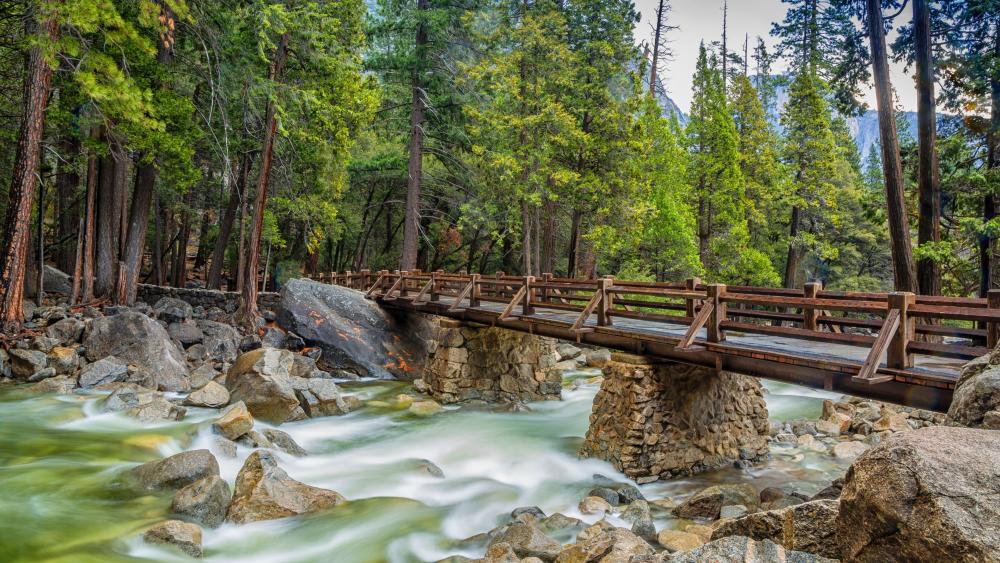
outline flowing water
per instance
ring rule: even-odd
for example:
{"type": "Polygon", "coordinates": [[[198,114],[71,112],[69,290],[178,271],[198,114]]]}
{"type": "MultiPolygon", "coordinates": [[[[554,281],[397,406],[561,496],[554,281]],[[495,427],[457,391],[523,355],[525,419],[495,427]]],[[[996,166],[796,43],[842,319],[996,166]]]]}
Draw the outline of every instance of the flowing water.
{"type": "MultiPolygon", "coordinates": [[[[280,464],[294,479],[340,492],[352,502],[332,510],[309,516],[204,530],[205,561],[253,562],[334,561],[346,563],[432,561],[451,555],[482,556],[484,544],[465,539],[496,527],[517,506],[536,505],[548,514],[559,512],[593,523],[597,517],[581,515],[575,506],[593,485],[595,473],[623,482],[627,480],[604,461],[577,459],[576,452],[586,431],[591,404],[598,387],[593,372],[567,372],[563,401],[530,404],[531,412],[498,412],[482,407],[448,407],[444,412],[423,419],[390,407],[368,406],[346,416],[315,419],[281,426],[310,453],[302,459],[278,453],[280,464]],[[443,477],[432,474],[428,461],[443,472],[443,477]]],[[[120,414],[101,413],[100,395],[38,396],[11,387],[0,389],[0,561],[185,561],[180,552],[143,543],[140,534],[148,526],[169,516],[170,494],[138,495],[110,486],[120,472],[139,463],[191,449],[214,449],[210,425],[217,411],[190,408],[184,421],[148,426],[120,414]]],[[[818,454],[773,448],[771,460],[750,469],[727,469],[686,479],[641,486],[646,498],[681,498],[709,485],[722,482],[750,482],[757,488],[778,486],[812,494],[844,472],[846,464],[818,454]]],[[[766,383],[771,417],[778,420],[819,416],[822,399],[833,395],[784,384],[766,383]]],[[[344,385],[345,390],[367,400],[386,400],[411,389],[404,383],[377,381],[344,385]]],[[[250,450],[240,446],[237,460],[218,455],[223,477],[231,484],[250,450]]],[[[677,527],[681,523],[661,516],[656,528],[677,527]]]]}

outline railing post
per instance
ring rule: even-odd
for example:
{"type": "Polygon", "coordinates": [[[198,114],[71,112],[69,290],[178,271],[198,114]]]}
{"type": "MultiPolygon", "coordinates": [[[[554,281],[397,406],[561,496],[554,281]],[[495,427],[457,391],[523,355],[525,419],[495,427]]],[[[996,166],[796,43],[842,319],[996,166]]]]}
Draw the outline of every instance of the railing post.
{"type": "Polygon", "coordinates": [[[474,307],[478,307],[480,304],[481,291],[481,287],[479,283],[480,278],[480,274],[471,274],[471,278],[470,282],[473,284],[471,293],[470,294],[470,308],[474,307]]]}
{"type": "MultiPolygon", "coordinates": [[[[694,317],[697,312],[697,301],[693,298],[685,298],[685,313],[687,317],[694,317]]],[[[696,277],[690,277],[685,280],[685,289],[688,291],[695,291],[701,282],[700,278],[696,277]]]]}
{"type": "MultiPolygon", "coordinates": [[[[548,302],[549,298],[549,291],[550,291],[548,287],[543,287],[541,290],[539,300],[542,302],[548,302]]],[[[542,273],[542,280],[544,284],[550,284],[553,277],[553,273],[542,273]]]]}
{"type": "Polygon", "coordinates": [[[613,295],[609,290],[614,284],[614,277],[609,275],[599,280],[599,284],[598,289],[601,293],[601,302],[597,312],[598,314],[598,319],[597,321],[599,326],[609,326],[613,324],[611,313],[613,302],[613,295]]]}
{"type": "Polygon", "coordinates": [[[371,273],[369,269],[364,269],[360,271],[362,275],[361,282],[361,289],[366,290],[371,284],[371,273]]]}
{"type": "Polygon", "coordinates": [[[725,340],[725,335],[721,325],[726,319],[726,303],[720,299],[726,292],[726,284],[710,284],[706,286],[708,299],[712,302],[713,310],[706,327],[708,342],[721,342],[725,340]]]}
{"type": "Polygon", "coordinates": [[[522,315],[527,316],[532,315],[534,312],[531,302],[533,298],[535,290],[532,286],[534,280],[534,276],[525,276],[523,282],[525,290],[522,303],[522,315]]]}
{"type": "MultiPolygon", "coordinates": [[[[1000,340],[1000,323],[988,322],[986,327],[987,333],[987,343],[990,348],[995,348],[1000,340]]],[[[1000,289],[990,289],[987,296],[989,309],[1000,309],[1000,289]]]]}
{"type": "Polygon", "coordinates": [[[913,368],[914,363],[913,354],[907,350],[909,342],[913,340],[915,333],[915,326],[908,314],[909,306],[915,304],[916,295],[909,292],[893,292],[888,294],[888,308],[899,310],[899,327],[889,344],[887,352],[887,364],[888,368],[901,369],[913,368]]]}
{"type": "Polygon", "coordinates": [[[344,285],[348,288],[353,290],[352,275],[353,271],[349,270],[345,272],[344,277],[345,275],[345,280],[344,285]]]}
{"type": "Polygon", "coordinates": [[[401,275],[403,278],[400,284],[399,297],[406,297],[408,294],[408,288],[407,284],[408,280],[405,278],[412,273],[409,271],[401,271],[401,275]]]}
{"type": "MultiPolygon", "coordinates": [[[[818,311],[816,308],[810,306],[802,308],[803,322],[802,328],[812,331],[818,331],[817,325],[818,311]]],[[[803,285],[803,296],[808,299],[815,299],[823,284],[816,282],[810,282],[803,285]]]]}

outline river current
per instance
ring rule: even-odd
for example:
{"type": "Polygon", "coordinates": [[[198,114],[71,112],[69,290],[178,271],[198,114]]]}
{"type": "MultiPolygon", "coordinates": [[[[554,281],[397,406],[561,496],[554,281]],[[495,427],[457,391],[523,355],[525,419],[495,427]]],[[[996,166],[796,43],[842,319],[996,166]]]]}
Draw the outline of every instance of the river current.
{"type": "MultiPolygon", "coordinates": [[[[578,458],[576,453],[585,435],[599,371],[566,372],[562,402],[531,403],[529,412],[504,412],[485,407],[446,407],[444,412],[424,418],[387,406],[397,394],[411,392],[408,383],[375,381],[344,384],[344,390],[374,403],[347,415],[281,425],[310,455],[299,458],[278,452],[280,466],[298,481],[340,492],[352,502],[329,511],[305,517],[204,529],[204,560],[251,562],[430,562],[452,555],[481,557],[485,548],[481,542],[463,540],[495,528],[518,506],[538,506],[547,514],[558,512],[593,523],[598,517],[581,515],[576,505],[594,485],[595,473],[624,482],[628,480],[606,462],[578,458]]],[[[122,414],[101,412],[99,395],[33,395],[15,387],[0,388],[0,561],[106,562],[111,561],[181,561],[190,559],[168,548],[148,545],[141,540],[143,529],[168,517],[171,494],[137,495],[109,486],[121,471],[140,463],[192,449],[207,448],[217,453],[223,478],[232,484],[250,449],[239,447],[237,459],[226,459],[215,450],[210,426],[218,411],[190,408],[184,421],[147,426],[122,414]]],[[[759,490],[772,485],[812,495],[846,470],[847,464],[823,454],[774,447],[771,460],[746,469],[730,468],[685,479],[642,485],[646,499],[671,498],[678,501],[704,487],[721,482],[748,482],[759,490]]],[[[772,420],[819,417],[823,400],[837,395],[766,381],[768,406],[772,420]]],[[[657,530],[682,524],[663,514],[656,521],[657,530]]],[[[627,525],[611,516],[612,523],[627,525]]]]}

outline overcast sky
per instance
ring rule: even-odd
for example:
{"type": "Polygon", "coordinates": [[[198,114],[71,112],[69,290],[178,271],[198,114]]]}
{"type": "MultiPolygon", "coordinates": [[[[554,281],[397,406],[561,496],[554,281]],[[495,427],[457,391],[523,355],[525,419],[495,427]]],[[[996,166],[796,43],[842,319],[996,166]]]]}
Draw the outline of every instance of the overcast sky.
{"type": "MultiPolygon", "coordinates": [[[[704,39],[707,44],[715,40],[721,39],[723,0],[671,0],[672,9],[669,24],[681,27],[669,33],[668,38],[674,56],[672,61],[667,62],[661,76],[670,97],[686,112],[690,110],[692,79],[695,69],[699,43],[704,39]]],[[[744,39],[749,34],[751,52],[758,35],[764,38],[770,48],[775,42],[769,35],[772,22],[781,22],[787,7],[779,0],[729,0],[728,21],[729,50],[742,52],[744,39]]],[[[902,65],[893,64],[892,69],[892,82],[898,93],[900,104],[907,110],[916,110],[916,97],[912,74],[905,71],[902,65]]],[[[636,39],[640,42],[647,41],[652,46],[652,27],[658,0],[636,0],[636,6],[643,18],[636,28],[636,39]]],[[[874,108],[874,93],[870,91],[866,101],[874,108]]],[[[774,71],[782,71],[784,65],[779,62],[774,71]]],[[[910,11],[906,10],[899,18],[910,16],[910,11]]]]}

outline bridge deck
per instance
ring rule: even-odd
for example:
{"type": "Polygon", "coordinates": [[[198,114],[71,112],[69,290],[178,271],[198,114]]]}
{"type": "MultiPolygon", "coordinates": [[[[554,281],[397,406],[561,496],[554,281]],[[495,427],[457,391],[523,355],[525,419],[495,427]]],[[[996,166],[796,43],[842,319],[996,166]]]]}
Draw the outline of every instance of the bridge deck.
{"type": "Polygon", "coordinates": [[[417,311],[610,348],[642,355],[844,392],[853,395],[941,411],[947,410],[963,363],[995,347],[1000,333],[1000,292],[991,292],[989,300],[893,294],[828,292],[808,283],[801,293],[785,289],[705,285],[694,279],[681,284],[619,281],[614,279],[584,280],[506,276],[500,272],[495,276],[383,271],[330,276],[329,281],[364,291],[386,307],[417,311]]]}

